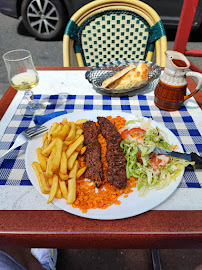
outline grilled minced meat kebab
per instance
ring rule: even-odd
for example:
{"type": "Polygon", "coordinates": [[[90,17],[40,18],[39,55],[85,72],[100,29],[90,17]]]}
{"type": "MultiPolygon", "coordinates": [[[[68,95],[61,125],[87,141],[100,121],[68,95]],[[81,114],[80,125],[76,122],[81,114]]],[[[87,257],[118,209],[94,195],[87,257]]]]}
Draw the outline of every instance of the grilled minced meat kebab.
{"type": "Polygon", "coordinates": [[[84,143],[87,147],[85,154],[85,161],[87,168],[85,173],[85,177],[94,181],[97,187],[100,187],[102,184],[103,176],[103,172],[101,158],[101,147],[98,138],[99,131],[96,125],[93,121],[88,121],[83,124],[84,142],[84,143]]]}
{"type": "Polygon", "coordinates": [[[126,162],[123,150],[120,146],[122,139],[120,135],[120,134],[114,124],[110,122],[107,118],[103,117],[97,117],[101,132],[107,143],[107,156],[106,156],[108,164],[107,174],[107,178],[110,184],[117,188],[125,188],[127,184],[126,167],[126,162]]]}

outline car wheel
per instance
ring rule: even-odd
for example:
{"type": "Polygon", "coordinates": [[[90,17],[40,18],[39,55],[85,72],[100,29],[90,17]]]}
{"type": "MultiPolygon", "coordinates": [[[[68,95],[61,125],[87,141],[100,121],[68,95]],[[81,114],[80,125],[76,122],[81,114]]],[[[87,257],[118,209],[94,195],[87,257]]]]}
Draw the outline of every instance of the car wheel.
{"type": "Polygon", "coordinates": [[[65,27],[67,22],[67,13],[61,2],[57,0],[24,0],[21,7],[21,13],[23,20],[25,26],[30,33],[40,40],[54,40],[59,38],[64,32],[65,27]]]}

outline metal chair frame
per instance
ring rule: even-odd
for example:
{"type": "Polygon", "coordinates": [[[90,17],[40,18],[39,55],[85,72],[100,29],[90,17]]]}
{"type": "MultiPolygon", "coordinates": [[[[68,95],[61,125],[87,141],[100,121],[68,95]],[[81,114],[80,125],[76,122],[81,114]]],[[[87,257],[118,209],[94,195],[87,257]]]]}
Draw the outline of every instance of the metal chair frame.
{"type": "MultiPolygon", "coordinates": [[[[173,50],[178,51],[182,53],[186,56],[198,57],[202,57],[202,50],[186,50],[186,48],[189,38],[194,18],[197,8],[199,0],[184,0],[178,26],[174,43],[173,50]]],[[[194,71],[202,73],[202,69],[200,69],[200,68],[190,61],[190,69],[194,70],[194,71]]]]}

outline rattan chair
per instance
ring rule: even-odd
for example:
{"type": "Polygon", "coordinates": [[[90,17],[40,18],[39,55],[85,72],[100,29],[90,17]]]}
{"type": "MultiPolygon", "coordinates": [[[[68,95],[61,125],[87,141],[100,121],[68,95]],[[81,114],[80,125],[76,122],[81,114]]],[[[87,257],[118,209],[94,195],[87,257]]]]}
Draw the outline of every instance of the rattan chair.
{"type": "Polygon", "coordinates": [[[64,67],[73,66],[73,48],[76,55],[78,66],[94,66],[108,62],[119,60],[142,60],[151,61],[155,48],[156,58],[156,62],[160,67],[165,67],[166,61],[164,52],[167,50],[167,40],[164,28],[161,19],[154,9],[142,2],[137,0],[96,0],[87,4],[74,13],[67,25],[65,31],[63,38],[63,63],[64,67]]]}

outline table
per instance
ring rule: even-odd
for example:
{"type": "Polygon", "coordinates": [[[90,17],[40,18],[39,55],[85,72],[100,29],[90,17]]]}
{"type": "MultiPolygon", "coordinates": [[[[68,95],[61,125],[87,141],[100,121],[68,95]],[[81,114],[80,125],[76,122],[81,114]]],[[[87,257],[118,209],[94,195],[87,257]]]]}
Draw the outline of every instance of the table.
{"type": "MultiPolygon", "coordinates": [[[[17,188],[15,194],[10,194],[11,187],[1,186],[0,213],[0,239],[2,244],[7,244],[31,247],[80,248],[141,248],[202,248],[202,194],[201,189],[182,190],[177,190],[170,199],[153,210],[135,217],[119,220],[108,221],[87,219],[69,214],[50,205],[46,206],[38,193],[31,187],[17,188]],[[35,210],[31,209],[30,204],[36,206],[35,210]],[[28,197],[24,196],[24,188],[28,197]]],[[[68,84],[65,80],[67,72],[80,72],[84,74],[87,68],[57,68],[39,67],[40,82],[35,90],[35,94],[43,91],[49,94],[60,91],[61,85],[58,87],[59,79],[68,84]],[[45,78],[48,75],[49,81],[48,85],[45,78]]],[[[17,104],[22,97],[22,93],[18,93],[10,87],[0,102],[0,114],[2,118],[0,125],[0,138],[17,104]]],[[[200,115],[202,102],[201,93],[195,95],[198,105],[194,98],[189,99],[186,105],[201,133],[202,122],[200,115]]],[[[96,94],[89,83],[83,80],[80,88],[77,88],[78,92],[85,88],[89,94],[96,94]]],[[[195,83],[189,78],[189,90],[193,91],[195,83]]]]}

